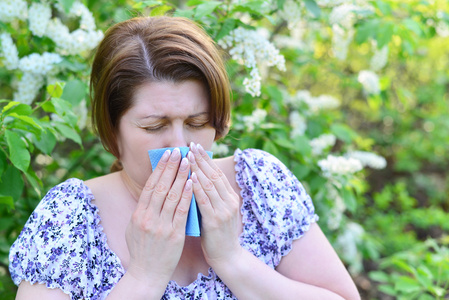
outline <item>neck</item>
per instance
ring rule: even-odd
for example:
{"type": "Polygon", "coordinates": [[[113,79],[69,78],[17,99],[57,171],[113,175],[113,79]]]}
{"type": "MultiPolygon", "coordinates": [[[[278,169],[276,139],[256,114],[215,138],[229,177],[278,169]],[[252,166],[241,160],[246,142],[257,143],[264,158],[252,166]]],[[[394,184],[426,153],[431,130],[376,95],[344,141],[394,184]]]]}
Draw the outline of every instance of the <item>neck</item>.
{"type": "Polygon", "coordinates": [[[131,197],[137,202],[140,197],[143,187],[138,184],[129,177],[125,170],[121,170],[120,173],[120,177],[122,181],[122,182],[128,191],[131,197]]]}

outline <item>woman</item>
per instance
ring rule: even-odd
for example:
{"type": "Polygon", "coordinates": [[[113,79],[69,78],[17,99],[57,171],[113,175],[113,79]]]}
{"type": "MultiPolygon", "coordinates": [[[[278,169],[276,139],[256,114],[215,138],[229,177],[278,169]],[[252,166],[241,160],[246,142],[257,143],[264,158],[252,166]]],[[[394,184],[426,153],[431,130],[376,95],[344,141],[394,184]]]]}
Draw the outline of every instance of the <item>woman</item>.
{"type": "Polygon", "coordinates": [[[19,285],[18,299],[195,299],[360,299],[354,283],[316,223],[313,204],[301,185],[288,169],[270,154],[253,149],[237,150],[232,157],[211,160],[205,151],[211,148],[213,141],[227,134],[230,115],[229,83],[220,55],[211,39],[198,27],[187,19],[164,17],[160,18],[135,18],[116,25],[107,31],[94,59],[91,82],[94,123],[105,148],[118,158],[113,173],[90,180],[69,179],[49,191],[31,216],[10,252],[10,269],[14,282],[19,285]],[[202,216],[201,238],[185,236],[186,219],[193,193],[202,216]],[[147,151],[152,149],[189,146],[191,152],[182,159],[178,148],[166,151],[152,173],[147,151]]]}

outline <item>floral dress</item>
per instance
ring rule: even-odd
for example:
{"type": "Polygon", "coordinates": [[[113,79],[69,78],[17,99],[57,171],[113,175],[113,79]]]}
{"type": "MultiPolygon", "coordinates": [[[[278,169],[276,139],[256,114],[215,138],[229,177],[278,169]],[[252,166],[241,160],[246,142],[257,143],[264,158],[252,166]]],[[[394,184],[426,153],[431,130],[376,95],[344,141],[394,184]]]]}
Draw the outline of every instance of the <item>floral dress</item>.
{"type": "MultiPolygon", "coordinates": [[[[52,188],[37,206],[10,250],[10,273],[15,284],[19,285],[22,280],[32,283],[44,283],[49,288],[59,288],[73,299],[104,299],[118,282],[125,272],[119,258],[109,247],[101,225],[98,209],[92,202],[94,197],[91,191],[81,180],[72,178],[52,188]]],[[[238,149],[234,153],[236,180],[240,188],[243,201],[241,209],[243,230],[239,238],[242,246],[270,267],[274,269],[291,249],[293,240],[300,238],[318,218],[314,211],[313,203],[301,184],[294,176],[277,158],[261,150],[249,149],[242,151],[238,149]]],[[[197,279],[187,286],[180,286],[174,281],[169,282],[162,299],[237,299],[216,274],[213,269],[209,268],[208,274],[198,274],[197,279]]]]}

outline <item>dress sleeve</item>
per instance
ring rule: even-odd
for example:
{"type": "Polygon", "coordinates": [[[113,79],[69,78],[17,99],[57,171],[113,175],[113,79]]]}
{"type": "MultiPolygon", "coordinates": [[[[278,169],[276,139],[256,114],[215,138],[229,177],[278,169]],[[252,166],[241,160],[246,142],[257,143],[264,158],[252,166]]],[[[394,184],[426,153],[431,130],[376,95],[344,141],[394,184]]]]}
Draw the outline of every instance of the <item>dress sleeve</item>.
{"type": "Polygon", "coordinates": [[[276,268],[282,257],[290,252],[294,240],[300,238],[309,228],[312,223],[318,220],[312,201],[302,185],[289,169],[274,156],[264,151],[253,149],[247,149],[243,151],[237,150],[235,154],[237,181],[241,189],[241,195],[243,199],[242,213],[244,226],[252,226],[253,235],[259,236],[259,241],[252,239],[251,243],[256,243],[263,246],[258,248],[256,256],[263,256],[266,263],[276,268]]]}
{"type": "Polygon", "coordinates": [[[10,263],[9,268],[13,281],[17,286],[23,280],[33,283],[45,284],[49,288],[59,288],[65,293],[70,295],[72,299],[87,298],[83,291],[89,286],[89,278],[92,278],[92,269],[88,267],[88,243],[97,241],[89,241],[89,231],[96,226],[98,221],[94,219],[94,207],[90,206],[89,193],[80,180],[71,179],[52,188],[40,202],[28,220],[19,236],[11,248],[9,256],[10,263]]]}

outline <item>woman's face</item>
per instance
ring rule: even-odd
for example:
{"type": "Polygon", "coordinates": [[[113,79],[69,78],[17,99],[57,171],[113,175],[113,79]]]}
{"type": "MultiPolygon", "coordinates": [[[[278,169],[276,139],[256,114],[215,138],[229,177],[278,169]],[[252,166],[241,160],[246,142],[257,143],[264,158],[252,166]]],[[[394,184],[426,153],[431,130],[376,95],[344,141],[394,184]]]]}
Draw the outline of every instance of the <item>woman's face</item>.
{"type": "Polygon", "coordinates": [[[135,93],[132,106],[121,118],[119,122],[119,128],[117,140],[120,154],[120,160],[127,174],[134,182],[143,187],[151,172],[151,167],[148,150],[167,147],[176,147],[189,146],[190,142],[201,144],[206,150],[210,150],[215,137],[215,129],[210,126],[209,113],[209,99],[203,84],[198,81],[190,80],[177,83],[167,81],[147,83],[138,88],[135,93]]]}

